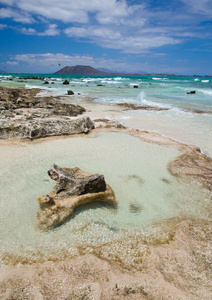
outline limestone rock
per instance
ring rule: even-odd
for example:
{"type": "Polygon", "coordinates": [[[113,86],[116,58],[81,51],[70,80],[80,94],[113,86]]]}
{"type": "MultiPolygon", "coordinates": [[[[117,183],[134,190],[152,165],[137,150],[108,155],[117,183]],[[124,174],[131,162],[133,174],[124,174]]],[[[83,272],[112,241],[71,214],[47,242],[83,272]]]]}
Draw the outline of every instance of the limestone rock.
{"type": "Polygon", "coordinates": [[[23,122],[20,120],[15,122],[11,121],[6,121],[0,125],[0,138],[4,139],[13,138],[28,138],[32,140],[34,139],[46,137],[51,136],[56,136],[78,134],[84,133],[86,134],[94,128],[94,124],[89,117],[85,117],[76,119],[68,119],[61,117],[56,117],[52,118],[45,118],[33,119],[29,118],[23,122]]]}
{"type": "Polygon", "coordinates": [[[73,213],[75,207],[91,203],[102,202],[114,207],[116,206],[115,194],[110,186],[106,183],[103,175],[95,174],[95,175],[85,172],[78,168],[61,168],[53,163],[48,173],[50,177],[57,182],[56,188],[47,195],[41,196],[37,199],[40,205],[40,209],[37,214],[37,221],[36,225],[39,229],[46,230],[63,224],[73,213]]]}
{"type": "Polygon", "coordinates": [[[94,123],[87,117],[76,119],[70,118],[73,116],[77,116],[86,111],[82,106],[61,102],[60,98],[52,97],[40,97],[36,94],[42,90],[36,89],[31,89],[29,90],[25,89],[0,87],[0,139],[15,138],[28,138],[32,139],[50,136],[69,135],[74,134],[87,133],[94,128],[94,123]]]}

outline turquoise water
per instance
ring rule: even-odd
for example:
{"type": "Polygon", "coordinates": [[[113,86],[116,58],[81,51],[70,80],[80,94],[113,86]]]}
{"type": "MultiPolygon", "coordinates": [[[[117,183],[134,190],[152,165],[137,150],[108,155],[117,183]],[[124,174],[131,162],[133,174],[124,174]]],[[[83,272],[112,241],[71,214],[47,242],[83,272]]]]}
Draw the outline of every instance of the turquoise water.
{"type": "Polygon", "coordinates": [[[35,87],[44,88],[49,91],[66,95],[67,89],[72,88],[77,93],[81,93],[88,96],[93,97],[93,101],[105,103],[120,103],[124,102],[137,104],[171,108],[172,109],[187,109],[194,110],[196,109],[212,111],[212,77],[186,77],[164,76],[107,76],[103,75],[99,76],[79,75],[29,74],[2,74],[0,77],[0,84],[4,85],[28,87],[28,88],[35,87]],[[42,80],[30,79],[26,79],[30,77],[31,78],[39,77],[49,82],[49,85],[44,85],[42,80]],[[70,85],[61,85],[65,79],[70,80],[70,85]],[[196,95],[188,95],[186,94],[192,90],[196,90],[196,95]],[[133,87],[138,85],[138,89],[133,87]]]}
{"type": "Polygon", "coordinates": [[[95,76],[83,75],[85,76],[42,74],[2,74],[0,77],[0,86],[4,86],[34,88],[41,88],[45,91],[42,94],[56,96],[63,96],[72,103],[86,105],[89,111],[89,105],[101,104],[101,110],[104,110],[105,104],[105,113],[101,116],[118,121],[126,126],[142,130],[154,131],[184,143],[198,146],[207,155],[212,156],[212,77],[154,76],[95,76]],[[150,106],[158,108],[166,108],[167,110],[158,111],[152,110],[148,111],[138,110],[135,111],[131,110],[120,112],[115,113],[114,104],[123,103],[132,103],[139,106],[150,106]],[[74,90],[75,96],[67,96],[67,89],[74,90]],[[62,85],[65,79],[70,81],[70,85],[62,85]],[[196,94],[186,94],[189,92],[195,90],[196,94]],[[47,80],[49,84],[45,85],[43,80],[47,80]],[[198,115],[197,110],[204,112],[198,115]],[[31,79],[38,77],[42,79],[31,79]]]}
{"type": "Polygon", "coordinates": [[[209,200],[207,194],[192,185],[181,182],[169,174],[166,165],[180,153],[175,147],[162,146],[152,143],[146,143],[135,137],[122,133],[109,132],[91,136],[71,137],[29,142],[25,141],[14,144],[8,141],[0,143],[0,152],[1,156],[0,167],[1,196],[0,201],[1,214],[0,218],[1,222],[0,233],[1,238],[0,249],[1,256],[10,253],[24,256],[31,255],[36,258],[36,252],[43,253],[48,257],[59,251],[68,251],[72,254],[77,254],[77,247],[86,245],[99,246],[109,243],[113,243],[119,240],[123,242],[127,237],[136,235],[149,237],[153,235],[159,239],[164,229],[167,233],[166,221],[175,218],[198,218],[209,219],[209,213],[207,208],[209,200]],[[62,167],[79,167],[87,172],[104,174],[106,181],[114,190],[119,207],[115,210],[101,205],[90,205],[77,209],[73,217],[61,227],[47,232],[41,232],[34,227],[38,208],[37,196],[47,194],[55,187],[55,182],[49,178],[47,172],[53,162],[62,167]]]}

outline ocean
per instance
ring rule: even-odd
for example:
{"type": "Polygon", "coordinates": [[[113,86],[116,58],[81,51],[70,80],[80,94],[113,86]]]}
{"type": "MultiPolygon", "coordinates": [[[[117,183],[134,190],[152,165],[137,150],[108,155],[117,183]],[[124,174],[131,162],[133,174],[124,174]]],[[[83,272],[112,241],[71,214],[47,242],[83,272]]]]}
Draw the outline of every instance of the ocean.
{"type": "MultiPolygon", "coordinates": [[[[149,106],[158,109],[165,109],[163,110],[129,110],[119,114],[118,120],[127,126],[144,130],[155,131],[161,134],[182,142],[200,147],[205,154],[212,156],[212,77],[155,76],[130,76],[126,75],[120,76],[99,76],[79,75],[27,74],[2,74],[0,77],[0,85],[16,87],[37,88],[41,88],[45,90],[45,94],[56,96],[67,95],[67,89],[74,90],[75,97],[69,95],[69,99],[74,101],[79,104],[85,102],[92,104],[99,104],[112,105],[122,103],[134,104],[138,106],[149,106]],[[68,80],[70,85],[63,85],[64,80],[68,80]],[[193,90],[196,94],[186,94],[193,90]],[[44,80],[50,83],[44,85],[44,80]],[[41,80],[31,78],[43,78],[41,80]]],[[[109,114],[106,116],[109,119],[114,117],[109,114]]]]}
{"type": "MultiPolygon", "coordinates": [[[[61,259],[63,257],[78,255],[80,247],[87,247],[88,251],[107,246],[107,251],[115,253],[128,263],[134,259],[137,254],[134,248],[127,249],[129,241],[136,244],[136,240],[160,241],[160,243],[169,240],[178,219],[198,219],[209,220],[211,217],[208,209],[211,196],[209,192],[192,182],[173,177],[167,170],[168,163],[179,155],[180,151],[176,147],[146,142],[122,132],[109,131],[90,134],[86,136],[61,137],[34,141],[1,141],[0,146],[1,161],[0,166],[1,197],[0,202],[1,211],[0,246],[2,263],[29,261],[41,261],[61,259]],[[89,205],[84,208],[78,208],[70,221],[52,231],[42,232],[35,229],[34,225],[39,207],[36,198],[43,194],[48,194],[55,186],[46,173],[53,162],[63,167],[79,167],[87,172],[104,174],[106,181],[114,190],[118,204],[118,210],[111,210],[106,207],[89,205]]],[[[0,86],[34,88],[42,89],[39,95],[62,96],[68,102],[84,106],[93,120],[98,117],[116,121],[130,128],[156,133],[182,143],[197,146],[208,156],[212,157],[212,77],[140,76],[84,76],[29,74],[1,74],[0,79],[0,86]],[[127,109],[123,104],[133,104],[137,109],[127,109]],[[66,90],[72,90],[74,95],[68,95],[66,90]],[[68,80],[70,85],[63,85],[64,80],[68,80]]]]}

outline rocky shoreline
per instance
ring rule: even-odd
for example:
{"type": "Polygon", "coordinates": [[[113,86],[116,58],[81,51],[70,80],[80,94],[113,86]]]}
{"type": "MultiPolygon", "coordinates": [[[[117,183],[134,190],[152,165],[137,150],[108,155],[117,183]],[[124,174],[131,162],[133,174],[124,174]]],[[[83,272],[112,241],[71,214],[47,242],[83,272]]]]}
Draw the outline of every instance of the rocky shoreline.
{"type": "MultiPolygon", "coordinates": [[[[212,251],[211,222],[203,220],[187,220],[183,219],[177,220],[169,238],[162,241],[156,241],[149,242],[135,236],[121,241],[118,240],[113,252],[110,251],[110,244],[106,243],[100,247],[82,247],[78,249],[79,255],[74,257],[67,253],[60,253],[47,259],[41,255],[40,261],[36,261],[35,257],[31,256],[31,261],[27,260],[21,252],[16,257],[8,254],[3,259],[0,275],[0,299],[77,299],[92,300],[127,299],[131,300],[135,299],[194,300],[206,300],[212,298],[211,278],[211,263],[212,251]],[[130,254],[132,250],[134,255],[132,259],[130,254]],[[122,254],[119,248],[122,243],[122,254]]],[[[39,97],[39,89],[28,90],[24,89],[0,88],[0,138],[34,139],[50,136],[56,136],[80,133],[87,133],[96,127],[89,117],[80,117],[86,111],[82,107],[64,103],[60,97],[39,97]]],[[[149,142],[161,144],[178,146],[184,153],[168,165],[169,172],[180,179],[190,178],[203,185],[210,193],[211,189],[211,172],[212,160],[201,153],[199,149],[181,144],[168,138],[162,138],[159,134],[136,130],[130,130],[120,125],[106,119],[96,119],[94,123],[106,129],[120,130],[149,142]]],[[[209,202],[208,207],[212,207],[209,202]]]]}
{"type": "Polygon", "coordinates": [[[89,117],[73,118],[83,114],[86,110],[82,107],[78,105],[68,104],[61,101],[60,97],[42,97],[37,94],[42,90],[36,89],[30,89],[10,88],[0,87],[0,139],[17,138],[24,138],[33,139],[51,136],[69,135],[83,133],[87,133],[96,127],[89,117]]]}

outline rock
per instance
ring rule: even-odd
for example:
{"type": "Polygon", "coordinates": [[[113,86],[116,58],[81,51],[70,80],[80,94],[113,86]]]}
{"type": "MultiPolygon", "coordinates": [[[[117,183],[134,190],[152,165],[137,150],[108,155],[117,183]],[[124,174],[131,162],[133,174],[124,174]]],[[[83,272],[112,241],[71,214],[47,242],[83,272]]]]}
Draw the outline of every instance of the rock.
{"type": "Polygon", "coordinates": [[[130,103],[118,103],[117,105],[124,107],[124,110],[151,110],[156,111],[169,110],[169,108],[162,107],[150,106],[141,106],[130,103]]]}
{"type": "Polygon", "coordinates": [[[69,90],[67,91],[68,95],[74,95],[74,92],[71,90],[69,90]]]}
{"type": "Polygon", "coordinates": [[[187,94],[196,94],[196,91],[194,89],[193,91],[187,92],[187,94]]]}
{"type": "Polygon", "coordinates": [[[67,119],[63,117],[56,117],[52,118],[39,118],[35,119],[27,118],[24,123],[20,120],[15,122],[6,120],[0,127],[0,138],[4,139],[13,138],[28,138],[32,140],[34,139],[46,137],[51,136],[56,136],[77,134],[86,133],[86,134],[94,128],[94,124],[89,117],[80,118],[76,119],[67,119]]]}
{"type": "Polygon", "coordinates": [[[86,111],[84,108],[78,105],[64,103],[52,97],[46,97],[40,98],[35,96],[41,90],[37,89],[32,89],[28,90],[24,89],[0,88],[0,139],[13,138],[28,138],[32,139],[50,136],[76,134],[83,133],[87,133],[95,127],[93,122],[87,116],[86,118],[72,119],[70,117],[79,115],[86,111]]]}
{"type": "Polygon", "coordinates": [[[133,88],[138,88],[138,85],[134,85],[133,88]]]}
{"type": "Polygon", "coordinates": [[[56,188],[47,195],[39,197],[38,201],[40,205],[40,209],[37,214],[37,220],[36,225],[39,229],[46,230],[63,224],[73,213],[75,207],[90,203],[102,202],[108,204],[113,207],[116,207],[115,195],[110,186],[106,184],[105,180],[103,175],[95,174],[95,175],[85,172],[78,168],[61,168],[53,163],[48,173],[50,177],[57,182],[56,188]]]}
{"type": "Polygon", "coordinates": [[[50,82],[46,81],[42,84],[50,84],[48,83],[50,82]]]}
{"type": "Polygon", "coordinates": [[[63,83],[64,85],[68,85],[69,83],[68,79],[67,81],[66,79],[63,83]]]}

